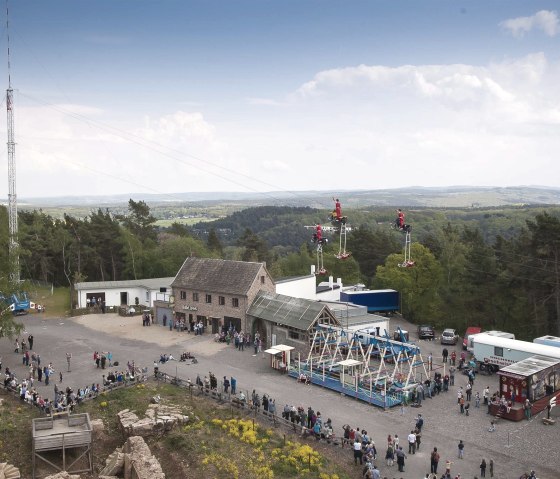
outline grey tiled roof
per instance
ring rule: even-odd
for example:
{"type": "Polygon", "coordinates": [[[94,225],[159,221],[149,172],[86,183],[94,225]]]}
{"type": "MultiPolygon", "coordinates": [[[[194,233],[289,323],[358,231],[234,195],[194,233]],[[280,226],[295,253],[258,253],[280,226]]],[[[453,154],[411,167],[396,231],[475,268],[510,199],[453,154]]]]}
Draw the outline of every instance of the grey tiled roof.
{"type": "Polygon", "coordinates": [[[172,284],[173,288],[182,288],[190,290],[198,290],[212,292],[218,292],[235,295],[246,295],[254,281],[256,280],[263,263],[225,260],[220,259],[198,258],[191,257],[186,259],[172,284]]]}
{"type": "Polygon", "coordinates": [[[279,294],[266,292],[261,290],[256,297],[250,306],[247,313],[248,315],[279,324],[292,327],[306,332],[321,315],[325,309],[331,317],[333,316],[327,306],[316,301],[300,298],[296,298],[279,294]]]}
{"type": "Polygon", "coordinates": [[[75,284],[76,290],[95,289],[113,289],[120,288],[143,287],[147,289],[154,290],[164,287],[169,288],[175,277],[167,277],[165,278],[151,278],[135,280],[104,281],[90,282],[80,282],[75,284]]]}

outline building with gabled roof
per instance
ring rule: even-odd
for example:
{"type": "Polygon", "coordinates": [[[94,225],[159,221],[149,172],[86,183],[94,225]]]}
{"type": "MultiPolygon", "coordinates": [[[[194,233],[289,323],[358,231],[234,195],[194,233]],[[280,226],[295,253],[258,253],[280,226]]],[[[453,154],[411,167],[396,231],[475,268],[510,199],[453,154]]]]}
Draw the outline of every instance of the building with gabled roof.
{"type": "Polygon", "coordinates": [[[338,320],[327,305],[313,300],[288,296],[260,290],[247,311],[248,320],[252,321],[258,331],[265,331],[266,341],[262,341],[268,346],[273,346],[277,344],[283,344],[295,347],[299,351],[308,351],[314,332],[315,325],[319,323],[325,324],[340,325],[338,320]]]}
{"type": "Polygon", "coordinates": [[[174,299],[173,313],[176,319],[183,319],[188,323],[201,321],[206,328],[211,328],[211,333],[217,333],[223,328],[233,327],[238,331],[244,331],[252,334],[256,331],[252,323],[247,321],[246,312],[260,290],[275,292],[275,284],[264,263],[205,258],[197,258],[189,257],[184,262],[171,285],[174,299]]]}

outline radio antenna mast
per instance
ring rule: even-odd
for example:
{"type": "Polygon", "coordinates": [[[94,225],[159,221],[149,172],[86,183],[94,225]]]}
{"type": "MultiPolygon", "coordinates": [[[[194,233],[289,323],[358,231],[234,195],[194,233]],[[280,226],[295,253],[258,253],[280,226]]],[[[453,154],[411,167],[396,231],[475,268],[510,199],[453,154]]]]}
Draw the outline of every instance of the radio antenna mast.
{"type": "Polygon", "coordinates": [[[13,90],[11,86],[10,56],[9,17],[8,0],[6,0],[6,20],[7,42],[8,89],[6,91],[7,121],[7,127],[8,175],[9,188],[8,203],[9,229],[9,253],[10,281],[15,284],[19,284],[20,278],[18,231],[17,197],[16,192],[16,169],[15,152],[14,129],[13,102],[13,90]]]}

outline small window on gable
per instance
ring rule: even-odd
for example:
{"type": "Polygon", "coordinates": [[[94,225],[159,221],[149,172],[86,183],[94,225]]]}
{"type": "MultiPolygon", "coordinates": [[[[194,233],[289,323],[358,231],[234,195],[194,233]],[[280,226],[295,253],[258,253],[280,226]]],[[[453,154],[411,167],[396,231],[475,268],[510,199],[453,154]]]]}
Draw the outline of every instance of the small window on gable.
{"type": "Polygon", "coordinates": [[[265,277],[263,274],[261,277],[261,284],[265,284],[265,277]]]}

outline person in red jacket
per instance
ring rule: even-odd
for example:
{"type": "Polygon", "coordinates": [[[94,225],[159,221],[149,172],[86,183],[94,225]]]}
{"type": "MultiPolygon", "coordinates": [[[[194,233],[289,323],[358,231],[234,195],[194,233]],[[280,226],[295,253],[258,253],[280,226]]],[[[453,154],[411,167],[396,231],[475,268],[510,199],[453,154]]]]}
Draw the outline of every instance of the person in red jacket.
{"type": "Polygon", "coordinates": [[[333,197],[333,199],[335,202],[335,207],[334,214],[335,212],[336,219],[340,221],[342,217],[341,206],[339,199],[333,197]]]}
{"type": "Polygon", "coordinates": [[[404,227],[405,221],[404,214],[401,209],[397,209],[397,217],[396,224],[399,229],[403,229],[404,227]]]}

